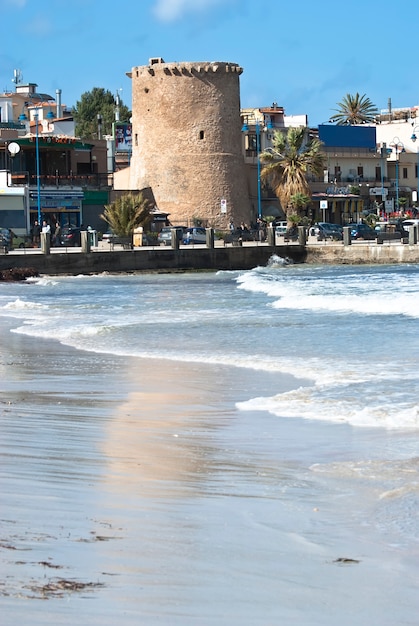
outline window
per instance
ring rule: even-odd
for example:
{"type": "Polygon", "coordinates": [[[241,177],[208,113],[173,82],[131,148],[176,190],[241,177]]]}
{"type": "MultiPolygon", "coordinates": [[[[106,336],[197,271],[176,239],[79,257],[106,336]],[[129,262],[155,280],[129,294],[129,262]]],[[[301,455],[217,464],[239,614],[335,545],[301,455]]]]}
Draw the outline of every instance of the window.
{"type": "Polygon", "coordinates": [[[381,180],[381,167],[376,167],[375,170],[375,176],[376,180],[381,180]]]}
{"type": "Polygon", "coordinates": [[[256,152],[257,150],[257,138],[256,134],[249,134],[248,137],[249,147],[248,149],[256,152]]]}
{"type": "Polygon", "coordinates": [[[408,177],[408,169],[407,167],[403,167],[402,175],[403,179],[407,179],[408,177]]]}
{"type": "Polygon", "coordinates": [[[199,133],[199,139],[202,140],[204,139],[204,132],[202,129],[199,133]]]}
{"type": "Polygon", "coordinates": [[[358,166],[357,171],[357,173],[359,177],[363,177],[364,175],[363,166],[358,166]]]}

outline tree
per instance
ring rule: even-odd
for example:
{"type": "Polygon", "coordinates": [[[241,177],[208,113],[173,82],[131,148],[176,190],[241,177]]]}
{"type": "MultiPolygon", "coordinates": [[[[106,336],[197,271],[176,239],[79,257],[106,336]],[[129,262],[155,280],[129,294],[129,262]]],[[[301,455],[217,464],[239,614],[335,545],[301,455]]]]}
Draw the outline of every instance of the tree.
{"type": "Polygon", "coordinates": [[[330,118],[330,122],[336,122],[337,125],[351,125],[371,123],[375,121],[375,117],[378,113],[378,109],[365,94],[361,96],[358,92],[354,95],[348,94],[343,98],[342,102],[338,103],[338,109],[335,109],[336,113],[330,118]]]}
{"type": "MultiPolygon", "coordinates": [[[[267,180],[277,196],[289,222],[288,216],[296,212],[295,199],[292,203],[291,198],[311,198],[311,192],[306,177],[310,173],[317,177],[323,175],[325,155],[321,152],[322,144],[316,137],[308,137],[305,127],[296,128],[291,127],[286,134],[275,130],[271,148],[261,153],[260,158],[263,167],[261,171],[261,178],[267,180]]],[[[301,209],[300,205],[297,210],[301,209]]]]}
{"type": "MultiPolygon", "coordinates": [[[[302,221],[303,217],[303,212],[311,202],[311,198],[303,193],[299,192],[294,194],[290,197],[289,206],[293,209],[295,216],[295,222],[299,225],[302,221]]],[[[290,219],[291,214],[287,215],[290,219]]]]}
{"type": "Polygon", "coordinates": [[[153,206],[152,202],[144,197],[142,193],[137,194],[129,193],[123,195],[110,204],[105,206],[105,211],[100,216],[110,227],[115,235],[122,237],[132,235],[134,228],[140,226],[147,227],[152,220],[152,216],[149,211],[153,206]]]}
{"type": "MultiPolygon", "coordinates": [[[[102,88],[94,87],[92,91],[83,93],[80,100],[72,110],[74,117],[76,128],[76,135],[83,139],[98,139],[98,114],[101,118],[102,130],[102,135],[112,135],[112,124],[115,120],[115,115],[117,104],[116,99],[111,92],[102,88]]],[[[121,122],[129,122],[131,115],[131,111],[122,103],[118,95],[119,103],[119,118],[121,122]]]]}

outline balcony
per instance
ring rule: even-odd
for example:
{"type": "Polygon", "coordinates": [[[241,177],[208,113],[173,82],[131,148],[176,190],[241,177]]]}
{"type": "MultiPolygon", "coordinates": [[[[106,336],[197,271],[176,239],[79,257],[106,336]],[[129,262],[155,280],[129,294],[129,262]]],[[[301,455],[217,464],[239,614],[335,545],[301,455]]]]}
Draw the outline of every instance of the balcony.
{"type": "MultiPolygon", "coordinates": [[[[64,187],[68,188],[75,187],[86,189],[108,189],[112,188],[113,182],[113,174],[101,173],[92,173],[90,174],[71,174],[67,175],[61,174],[40,176],[40,184],[41,188],[50,187],[54,187],[58,189],[64,187]]],[[[27,185],[33,188],[37,186],[37,176],[28,172],[11,172],[12,185],[27,185]]]]}

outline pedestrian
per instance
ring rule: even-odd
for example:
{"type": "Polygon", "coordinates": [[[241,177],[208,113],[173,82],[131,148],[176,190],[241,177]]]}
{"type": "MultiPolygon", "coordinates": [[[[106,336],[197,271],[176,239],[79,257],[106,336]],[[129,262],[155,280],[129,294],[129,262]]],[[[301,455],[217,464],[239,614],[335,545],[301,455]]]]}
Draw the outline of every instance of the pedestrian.
{"type": "Polygon", "coordinates": [[[31,230],[32,239],[32,243],[34,247],[39,247],[40,242],[40,238],[41,228],[39,223],[38,220],[35,220],[33,226],[31,230]]]}
{"type": "Polygon", "coordinates": [[[262,242],[264,241],[266,236],[265,225],[264,221],[259,217],[257,220],[257,226],[259,238],[259,241],[262,242]]]}
{"type": "Polygon", "coordinates": [[[61,227],[59,222],[57,222],[55,226],[55,228],[53,236],[53,246],[55,247],[59,247],[61,244],[61,227]]]}
{"type": "Polygon", "coordinates": [[[50,234],[51,232],[51,228],[49,224],[48,224],[46,220],[43,221],[42,229],[42,233],[46,233],[50,234]]]}

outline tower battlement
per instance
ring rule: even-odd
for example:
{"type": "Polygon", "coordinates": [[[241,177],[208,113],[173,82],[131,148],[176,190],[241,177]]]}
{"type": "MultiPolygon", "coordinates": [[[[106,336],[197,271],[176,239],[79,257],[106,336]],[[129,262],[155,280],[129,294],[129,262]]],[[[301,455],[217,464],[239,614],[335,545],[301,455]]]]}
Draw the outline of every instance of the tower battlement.
{"type": "Polygon", "coordinates": [[[174,75],[178,76],[183,75],[189,75],[211,73],[231,73],[241,75],[244,69],[237,64],[228,62],[181,62],[165,63],[161,57],[150,58],[148,65],[135,67],[127,75],[132,78],[147,74],[153,76],[162,73],[169,76],[174,75]]]}

